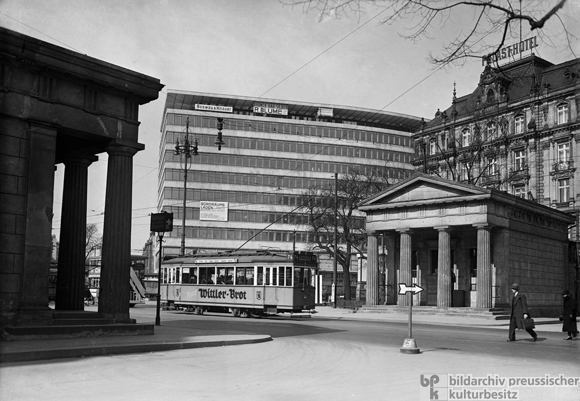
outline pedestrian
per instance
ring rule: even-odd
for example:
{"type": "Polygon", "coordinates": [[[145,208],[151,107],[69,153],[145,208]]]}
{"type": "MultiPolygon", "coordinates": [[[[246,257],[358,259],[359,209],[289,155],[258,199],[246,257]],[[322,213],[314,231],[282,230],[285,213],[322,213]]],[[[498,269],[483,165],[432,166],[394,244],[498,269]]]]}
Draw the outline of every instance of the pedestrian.
{"type": "Polygon", "coordinates": [[[516,341],[515,329],[526,330],[532,337],[534,342],[537,340],[537,335],[532,328],[526,329],[525,326],[524,320],[529,318],[526,296],[520,292],[520,284],[514,283],[511,287],[513,295],[511,311],[508,339],[507,341],[516,341]]]}
{"type": "Polygon", "coordinates": [[[577,324],[576,317],[577,317],[576,302],[574,298],[570,296],[570,292],[567,290],[562,291],[563,301],[563,309],[562,314],[560,317],[560,321],[564,321],[563,322],[562,332],[567,332],[568,336],[564,340],[573,340],[578,334],[577,324]]]}

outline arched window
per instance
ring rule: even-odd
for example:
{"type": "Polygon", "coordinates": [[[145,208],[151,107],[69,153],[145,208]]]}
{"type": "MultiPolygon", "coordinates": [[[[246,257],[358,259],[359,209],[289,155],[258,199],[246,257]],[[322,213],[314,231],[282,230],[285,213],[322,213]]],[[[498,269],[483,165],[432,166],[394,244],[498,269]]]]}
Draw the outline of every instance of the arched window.
{"type": "Polygon", "coordinates": [[[522,114],[515,116],[515,134],[520,134],[524,132],[524,118],[522,114]]]}
{"type": "Polygon", "coordinates": [[[568,104],[564,103],[557,105],[557,124],[563,124],[568,122],[568,104]]]}

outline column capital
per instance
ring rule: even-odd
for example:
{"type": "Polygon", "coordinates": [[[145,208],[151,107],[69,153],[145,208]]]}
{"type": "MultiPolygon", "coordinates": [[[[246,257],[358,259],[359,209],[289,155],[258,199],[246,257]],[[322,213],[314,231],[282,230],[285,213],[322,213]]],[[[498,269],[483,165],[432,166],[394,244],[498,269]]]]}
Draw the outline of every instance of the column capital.
{"type": "Polygon", "coordinates": [[[72,152],[62,159],[63,164],[67,165],[74,164],[87,167],[91,165],[94,162],[98,161],[98,157],[95,155],[80,153],[72,152]]]}
{"type": "Polygon", "coordinates": [[[492,226],[488,223],[477,223],[472,225],[474,228],[487,230],[491,230],[492,226]]]}
{"type": "Polygon", "coordinates": [[[435,230],[440,231],[451,231],[452,229],[449,225],[446,225],[442,226],[437,226],[433,227],[435,230]]]}
{"type": "Polygon", "coordinates": [[[137,142],[120,139],[115,139],[108,143],[105,149],[107,153],[112,154],[127,154],[131,156],[144,149],[145,149],[145,145],[137,142]]]}
{"type": "Polygon", "coordinates": [[[407,234],[411,235],[413,232],[414,231],[410,228],[398,228],[400,229],[396,229],[396,231],[402,234],[407,234]]]}

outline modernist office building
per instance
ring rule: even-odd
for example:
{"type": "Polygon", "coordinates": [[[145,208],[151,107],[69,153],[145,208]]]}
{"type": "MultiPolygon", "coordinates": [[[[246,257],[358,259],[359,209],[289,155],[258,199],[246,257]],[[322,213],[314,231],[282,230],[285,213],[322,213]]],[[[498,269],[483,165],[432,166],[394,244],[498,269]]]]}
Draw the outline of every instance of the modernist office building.
{"type": "Polygon", "coordinates": [[[333,183],[334,173],[343,174],[353,168],[384,168],[394,183],[408,176],[413,170],[411,163],[414,157],[411,134],[420,127],[421,118],[371,109],[269,99],[169,90],[164,111],[160,149],[158,200],[159,211],[174,212],[174,231],[165,234],[164,255],[181,253],[184,189],[186,198],[185,213],[185,252],[213,250],[257,249],[306,250],[308,240],[303,218],[298,212],[300,194],[312,186],[333,183]],[[185,186],[185,151],[175,154],[176,142],[182,147],[187,136],[190,144],[198,143],[198,155],[191,157],[185,186]],[[220,151],[217,146],[218,118],[223,119],[223,144],[220,151]]]}

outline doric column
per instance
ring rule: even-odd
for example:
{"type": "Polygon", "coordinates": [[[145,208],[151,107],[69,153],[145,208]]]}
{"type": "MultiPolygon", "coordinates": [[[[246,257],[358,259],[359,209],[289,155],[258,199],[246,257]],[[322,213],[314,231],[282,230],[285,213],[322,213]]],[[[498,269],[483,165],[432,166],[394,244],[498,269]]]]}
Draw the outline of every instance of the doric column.
{"type": "Polygon", "coordinates": [[[115,144],[107,147],[107,152],[109,156],[108,163],[103,238],[101,274],[99,297],[99,312],[118,322],[129,322],[130,270],[132,186],[132,157],[139,149],[132,147],[115,144]]]}
{"type": "Polygon", "coordinates": [[[492,307],[492,290],[491,267],[490,231],[491,227],[487,225],[474,225],[477,229],[477,291],[476,307],[488,309],[492,307]]]}
{"type": "Polygon", "coordinates": [[[94,156],[75,156],[64,160],[65,172],[63,190],[63,198],[61,216],[61,224],[55,309],[60,310],[84,310],[85,268],[87,208],[88,168],[93,161],[98,159],[94,156]]]}
{"type": "Polygon", "coordinates": [[[438,232],[438,266],[437,289],[437,308],[447,308],[451,306],[452,294],[451,258],[450,235],[450,231],[449,226],[434,227],[438,232]]]}
{"type": "MultiPolygon", "coordinates": [[[[398,282],[395,283],[397,287],[396,289],[398,294],[398,284],[403,283],[409,286],[412,286],[412,246],[411,235],[412,233],[410,229],[400,229],[400,239],[400,270],[398,282]]],[[[409,306],[409,299],[407,295],[398,295],[398,301],[397,304],[400,306],[409,306]]]]}
{"type": "Polygon", "coordinates": [[[378,239],[376,233],[370,231],[367,236],[367,280],[366,303],[368,305],[379,305],[379,267],[378,244],[378,239]]]}
{"type": "Polygon", "coordinates": [[[13,237],[9,235],[2,237],[12,239],[4,242],[0,262],[0,293],[2,297],[2,320],[14,319],[13,323],[23,326],[47,325],[51,323],[52,311],[48,306],[48,275],[52,245],[51,235],[53,210],[54,174],[57,134],[56,128],[39,124],[1,124],[4,130],[1,135],[10,135],[14,142],[3,142],[3,144],[14,143],[18,146],[5,146],[2,150],[6,156],[3,163],[5,178],[2,182],[0,193],[5,194],[0,202],[5,233],[14,233],[13,237]]]}
{"type": "Polygon", "coordinates": [[[395,235],[391,233],[392,234],[384,234],[385,248],[386,253],[384,257],[385,257],[386,290],[386,304],[391,305],[395,305],[397,301],[398,286],[396,280],[396,256],[395,235]]]}

